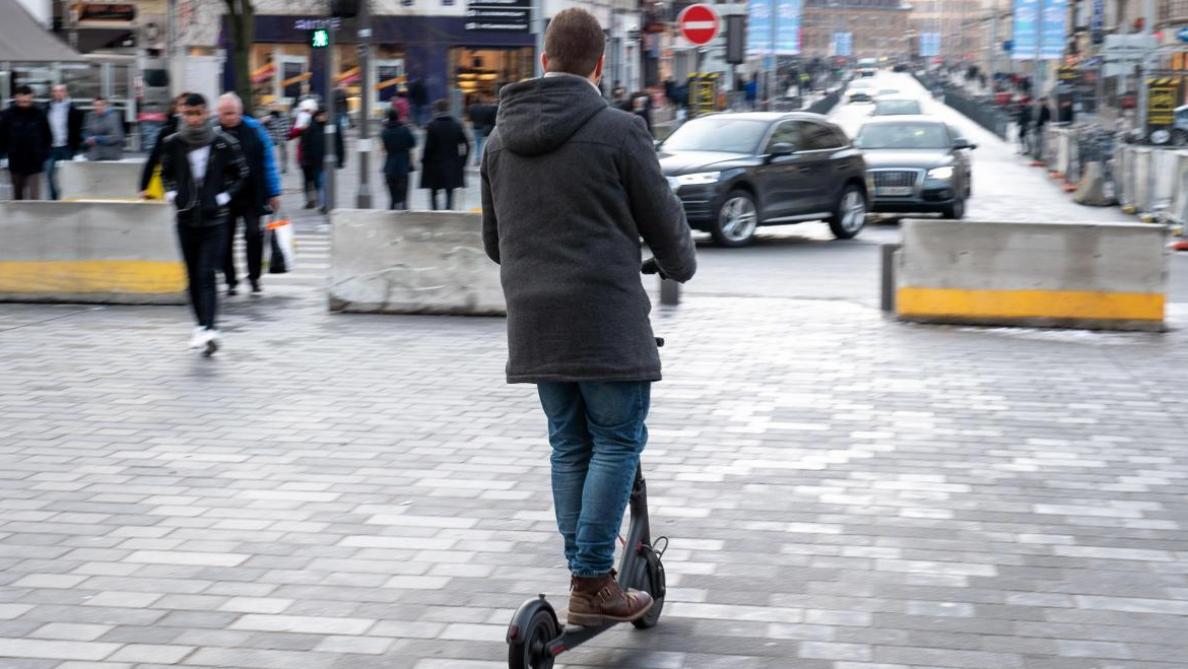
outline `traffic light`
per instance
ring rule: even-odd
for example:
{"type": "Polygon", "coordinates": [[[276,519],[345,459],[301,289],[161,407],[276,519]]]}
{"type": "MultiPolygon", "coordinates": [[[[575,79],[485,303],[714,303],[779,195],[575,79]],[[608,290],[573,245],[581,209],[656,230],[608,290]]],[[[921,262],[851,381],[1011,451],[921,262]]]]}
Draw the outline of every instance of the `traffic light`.
{"type": "Polygon", "coordinates": [[[328,28],[318,28],[310,31],[309,41],[311,48],[324,48],[329,46],[330,37],[328,28]]]}

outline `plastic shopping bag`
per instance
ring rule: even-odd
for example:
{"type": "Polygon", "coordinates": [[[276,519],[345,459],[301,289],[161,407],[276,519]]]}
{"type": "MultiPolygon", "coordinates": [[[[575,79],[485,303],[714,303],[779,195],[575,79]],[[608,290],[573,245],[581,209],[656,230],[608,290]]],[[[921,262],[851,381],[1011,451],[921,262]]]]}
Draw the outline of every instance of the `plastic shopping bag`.
{"type": "Polygon", "coordinates": [[[165,200],[163,182],[161,176],[161,170],[160,166],[156,166],[153,171],[151,178],[146,189],[148,198],[155,200],[165,200]]]}
{"type": "Polygon", "coordinates": [[[294,269],[295,251],[295,244],[294,229],[291,221],[278,215],[267,223],[266,230],[269,251],[268,264],[268,273],[273,274],[280,274],[290,272],[294,269]]]}

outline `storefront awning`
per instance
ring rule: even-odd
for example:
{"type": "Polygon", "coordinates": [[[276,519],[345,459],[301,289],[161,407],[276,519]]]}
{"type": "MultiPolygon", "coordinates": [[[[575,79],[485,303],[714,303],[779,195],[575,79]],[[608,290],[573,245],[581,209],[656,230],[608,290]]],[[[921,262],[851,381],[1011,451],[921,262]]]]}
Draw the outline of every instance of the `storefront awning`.
{"type": "Polygon", "coordinates": [[[76,62],[86,60],[83,56],[60,41],[33,18],[19,3],[5,0],[0,2],[0,62],[26,63],[39,62],[76,62]]]}

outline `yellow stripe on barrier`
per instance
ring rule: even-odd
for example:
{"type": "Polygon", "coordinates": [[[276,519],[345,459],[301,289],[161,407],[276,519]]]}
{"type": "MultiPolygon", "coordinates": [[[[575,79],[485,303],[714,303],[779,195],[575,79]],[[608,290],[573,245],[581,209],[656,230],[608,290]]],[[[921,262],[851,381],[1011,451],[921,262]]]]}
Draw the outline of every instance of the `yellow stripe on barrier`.
{"type": "Polygon", "coordinates": [[[976,319],[993,318],[1079,319],[1090,320],[1163,321],[1166,299],[1164,294],[1041,290],[977,290],[911,287],[904,287],[897,290],[897,310],[900,315],[923,317],[951,317],[976,319]]]}
{"type": "Polygon", "coordinates": [[[186,290],[187,281],[184,265],[178,261],[129,260],[66,260],[62,261],[28,260],[16,261],[0,261],[0,293],[14,294],[95,293],[168,294],[186,290]]]}

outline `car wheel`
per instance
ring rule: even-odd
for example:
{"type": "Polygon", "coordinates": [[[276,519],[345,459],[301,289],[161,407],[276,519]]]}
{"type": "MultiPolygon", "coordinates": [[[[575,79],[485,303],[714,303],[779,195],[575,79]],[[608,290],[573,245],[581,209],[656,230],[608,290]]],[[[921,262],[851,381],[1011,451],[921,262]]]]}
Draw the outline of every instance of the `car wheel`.
{"type": "Polygon", "coordinates": [[[965,198],[959,198],[952,204],[945,207],[943,211],[944,218],[948,219],[959,220],[965,217],[965,198]]]}
{"type": "Polygon", "coordinates": [[[1173,145],[1180,147],[1188,145],[1188,133],[1183,130],[1177,129],[1173,130],[1171,140],[1173,145]]]}
{"type": "Polygon", "coordinates": [[[720,208],[718,214],[711,227],[711,235],[716,243],[725,247],[741,247],[751,242],[759,222],[759,214],[752,195],[745,190],[733,190],[728,194],[720,208]]]}
{"type": "Polygon", "coordinates": [[[834,210],[834,214],[827,221],[834,236],[839,239],[849,239],[854,237],[862,230],[866,223],[867,205],[866,197],[862,189],[856,185],[850,184],[843,191],[834,210]]]}
{"type": "Polygon", "coordinates": [[[965,192],[964,199],[968,199],[972,197],[972,179],[967,176],[965,184],[965,192]]]}

